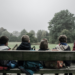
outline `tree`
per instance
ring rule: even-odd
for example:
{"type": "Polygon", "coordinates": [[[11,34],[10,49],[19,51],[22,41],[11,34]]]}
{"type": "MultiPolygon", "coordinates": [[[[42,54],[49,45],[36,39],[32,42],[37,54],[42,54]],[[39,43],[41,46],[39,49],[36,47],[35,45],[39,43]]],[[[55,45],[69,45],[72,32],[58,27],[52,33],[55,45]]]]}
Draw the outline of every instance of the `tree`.
{"type": "Polygon", "coordinates": [[[37,41],[37,37],[36,39],[32,33],[27,33],[27,34],[30,38],[30,42],[32,43],[36,43],[37,41]]]}
{"type": "Polygon", "coordinates": [[[70,30],[65,29],[64,28],[60,34],[61,35],[66,35],[67,37],[67,41],[69,42],[73,42],[73,40],[71,36],[72,36],[71,32],[68,31],[70,30]]]}
{"type": "Polygon", "coordinates": [[[20,33],[20,37],[19,35],[20,39],[22,36],[27,34],[27,32],[24,28],[20,33]]]}
{"type": "Polygon", "coordinates": [[[42,31],[40,30],[38,30],[37,34],[37,38],[38,42],[40,42],[42,38],[42,31]]]}
{"type": "Polygon", "coordinates": [[[0,37],[2,34],[2,32],[6,31],[6,28],[5,30],[2,26],[0,29],[0,37]]]}
{"type": "Polygon", "coordinates": [[[7,31],[3,31],[1,36],[7,36],[9,38],[10,37],[10,33],[7,31]]]}
{"type": "MultiPolygon", "coordinates": [[[[63,10],[55,14],[53,18],[49,23],[48,30],[49,28],[50,34],[50,42],[53,43],[57,42],[57,40],[56,40],[60,34],[60,32],[61,34],[64,29],[65,29],[69,30],[67,31],[73,33],[75,26],[75,19],[74,14],[71,13],[67,10],[63,10]]],[[[70,34],[69,33],[69,35],[70,35],[70,34]]],[[[71,39],[72,39],[72,38],[71,37],[71,39]]]]}
{"type": "Polygon", "coordinates": [[[42,30],[42,39],[47,37],[48,36],[48,32],[44,30],[42,30]]]}
{"type": "Polygon", "coordinates": [[[29,33],[33,34],[34,37],[35,35],[35,31],[33,30],[32,29],[29,33]]]}
{"type": "Polygon", "coordinates": [[[12,34],[17,37],[21,34],[17,31],[13,31],[13,33],[12,34]]]}

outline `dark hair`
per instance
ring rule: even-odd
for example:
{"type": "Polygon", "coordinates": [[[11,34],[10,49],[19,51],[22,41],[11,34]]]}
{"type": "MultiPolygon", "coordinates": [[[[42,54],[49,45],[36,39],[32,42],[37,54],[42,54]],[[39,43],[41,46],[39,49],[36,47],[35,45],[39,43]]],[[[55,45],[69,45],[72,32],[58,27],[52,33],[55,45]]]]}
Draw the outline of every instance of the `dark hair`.
{"type": "Polygon", "coordinates": [[[42,40],[40,44],[40,50],[44,50],[48,49],[48,44],[47,40],[42,40]]]}
{"type": "Polygon", "coordinates": [[[0,39],[0,44],[6,44],[7,43],[9,39],[5,36],[1,36],[0,39]]]}
{"type": "Polygon", "coordinates": [[[67,40],[67,36],[65,35],[60,35],[58,39],[59,39],[60,42],[66,42],[67,40]]]}

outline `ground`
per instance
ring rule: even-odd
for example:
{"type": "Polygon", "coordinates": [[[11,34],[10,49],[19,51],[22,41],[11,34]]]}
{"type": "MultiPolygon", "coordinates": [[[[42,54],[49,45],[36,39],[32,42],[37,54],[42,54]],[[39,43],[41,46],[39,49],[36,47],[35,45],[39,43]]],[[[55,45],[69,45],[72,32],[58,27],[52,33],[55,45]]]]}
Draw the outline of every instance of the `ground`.
{"type": "MultiPolygon", "coordinates": [[[[17,43],[19,46],[20,42],[9,42],[9,47],[12,49],[17,43]]],[[[49,49],[51,50],[52,48],[56,48],[54,47],[58,44],[48,44],[49,49]]],[[[73,43],[68,43],[68,44],[71,48],[72,51],[73,48],[73,43]]],[[[39,45],[31,45],[32,47],[35,46],[37,50],[38,48],[39,50],[39,45]]]]}

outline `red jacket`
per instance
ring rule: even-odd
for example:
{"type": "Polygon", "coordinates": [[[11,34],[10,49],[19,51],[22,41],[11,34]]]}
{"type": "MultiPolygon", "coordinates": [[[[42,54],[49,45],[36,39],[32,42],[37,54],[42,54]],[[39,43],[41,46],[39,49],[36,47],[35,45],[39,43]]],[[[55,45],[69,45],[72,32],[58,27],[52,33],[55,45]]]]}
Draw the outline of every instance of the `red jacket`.
{"type": "Polygon", "coordinates": [[[75,40],[74,43],[73,50],[71,51],[75,51],[75,40]]]}

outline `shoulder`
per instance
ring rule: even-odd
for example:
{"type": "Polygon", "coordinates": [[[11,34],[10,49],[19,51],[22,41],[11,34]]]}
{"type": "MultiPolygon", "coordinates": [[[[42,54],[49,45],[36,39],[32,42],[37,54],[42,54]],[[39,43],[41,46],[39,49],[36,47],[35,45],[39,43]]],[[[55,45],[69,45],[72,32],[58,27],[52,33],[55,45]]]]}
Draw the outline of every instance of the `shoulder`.
{"type": "Polygon", "coordinates": [[[56,45],[55,49],[56,49],[60,50],[60,46],[58,45],[56,45]]]}
{"type": "Polygon", "coordinates": [[[0,46],[0,50],[8,50],[11,49],[7,46],[0,46]]]}
{"type": "Polygon", "coordinates": [[[66,51],[70,51],[71,49],[69,45],[66,46],[68,47],[64,50],[66,51]]]}

